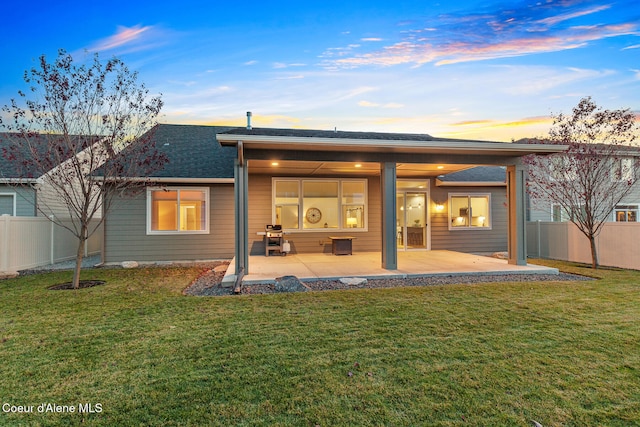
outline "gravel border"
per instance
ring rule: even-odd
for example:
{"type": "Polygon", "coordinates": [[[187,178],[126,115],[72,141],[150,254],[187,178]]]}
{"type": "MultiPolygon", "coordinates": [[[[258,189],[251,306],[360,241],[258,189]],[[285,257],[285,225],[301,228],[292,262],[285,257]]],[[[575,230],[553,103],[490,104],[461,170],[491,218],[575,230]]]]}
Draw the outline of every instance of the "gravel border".
{"type": "MultiPolygon", "coordinates": [[[[338,280],[326,280],[306,281],[302,282],[313,291],[384,288],[415,286],[430,286],[452,284],[470,284],[492,282],[566,281],[596,280],[594,278],[564,273],[558,274],[516,274],[494,275],[458,275],[432,276],[400,279],[396,278],[390,279],[368,279],[365,283],[358,285],[345,285],[338,280]]],[[[194,280],[184,293],[189,295],[200,296],[222,296],[233,295],[233,288],[221,287],[220,282],[224,274],[220,275],[210,271],[203,274],[194,280]]],[[[276,293],[274,284],[256,284],[242,286],[241,295],[271,294],[276,293]]]]}

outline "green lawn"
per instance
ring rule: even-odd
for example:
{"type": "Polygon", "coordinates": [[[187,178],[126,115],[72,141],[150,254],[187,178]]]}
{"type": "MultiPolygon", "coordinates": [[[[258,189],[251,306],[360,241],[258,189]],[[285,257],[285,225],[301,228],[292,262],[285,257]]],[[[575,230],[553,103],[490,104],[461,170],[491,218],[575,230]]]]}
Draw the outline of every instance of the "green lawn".
{"type": "Polygon", "coordinates": [[[592,269],[557,263],[562,270],[600,276],[597,281],[501,283],[228,297],[186,297],[180,292],[200,271],[194,268],[170,268],[86,271],[83,278],[106,279],[107,285],[76,291],[48,291],[46,287],[70,279],[72,273],[54,273],[0,281],[0,425],[67,425],[382,426],[495,426],[532,426],[532,419],[546,426],[640,426],[640,272],[592,269]],[[38,413],[38,404],[66,405],[76,413],[38,413]],[[8,405],[33,406],[33,414],[4,413],[8,405]],[[79,405],[89,403],[102,412],[78,414],[79,405]]]}

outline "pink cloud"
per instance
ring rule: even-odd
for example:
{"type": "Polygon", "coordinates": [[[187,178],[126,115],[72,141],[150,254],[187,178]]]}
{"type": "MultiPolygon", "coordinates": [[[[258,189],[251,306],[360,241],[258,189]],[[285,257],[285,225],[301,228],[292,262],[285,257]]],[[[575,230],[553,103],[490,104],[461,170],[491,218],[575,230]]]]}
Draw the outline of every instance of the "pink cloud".
{"type": "Polygon", "coordinates": [[[161,42],[157,28],[153,26],[142,26],[139,25],[131,27],[118,26],[116,32],[112,35],[98,41],[86,49],[90,51],[106,51],[119,49],[121,50],[124,48],[126,52],[144,50],[153,47],[158,46],[161,42]]]}
{"type": "Polygon", "coordinates": [[[597,40],[631,34],[638,34],[640,26],[636,20],[625,23],[603,24],[596,21],[592,24],[584,24],[585,18],[612,9],[612,5],[585,7],[579,2],[570,0],[562,2],[542,2],[532,6],[518,6],[462,15],[438,16],[437,25],[425,25],[423,29],[412,29],[403,31],[401,41],[374,51],[358,53],[360,46],[353,46],[340,51],[342,55],[324,55],[324,64],[329,68],[351,68],[366,65],[385,66],[403,64],[414,64],[418,66],[427,63],[441,65],[561,51],[583,47],[597,40]],[[570,20],[575,20],[575,25],[570,25],[570,20]]]}
{"type": "Polygon", "coordinates": [[[528,34],[528,36],[520,37],[481,44],[464,41],[454,41],[442,44],[434,44],[425,39],[400,42],[378,51],[335,60],[336,65],[344,67],[353,67],[365,65],[377,65],[386,66],[410,63],[419,65],[433,62],[437,66],[465,62],[485,60],[559,51],[578,48],[584,46],[590,42],[606,38],[629,34],[633,34],[637,30],[637,26],[630,24],[574,27],[552,35],[548,32],[546,36],[528,34]]]}

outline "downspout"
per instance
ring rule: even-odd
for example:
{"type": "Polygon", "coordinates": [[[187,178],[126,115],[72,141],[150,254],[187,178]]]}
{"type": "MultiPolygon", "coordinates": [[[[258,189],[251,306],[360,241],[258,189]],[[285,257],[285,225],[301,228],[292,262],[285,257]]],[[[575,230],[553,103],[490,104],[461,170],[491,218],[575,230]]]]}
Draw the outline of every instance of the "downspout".
{"type": "Polygon", "coordinates": [[[236,278],[234,287],[233,292],[235,294],[241,294],[242,283],[244,276],[244,268],[240,266],[239,271],[236,272],[236,278]]]}

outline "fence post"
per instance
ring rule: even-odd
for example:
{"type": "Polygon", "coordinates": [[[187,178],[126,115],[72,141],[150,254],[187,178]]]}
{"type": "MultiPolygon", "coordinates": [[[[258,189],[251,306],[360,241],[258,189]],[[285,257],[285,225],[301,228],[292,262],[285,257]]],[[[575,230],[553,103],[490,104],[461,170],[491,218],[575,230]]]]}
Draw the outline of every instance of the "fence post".
{"type": "Polygon", "coordinates": [[[541,221],[539,220],[537,220],[537,256],[538,258],[542,258],[541,253],[541,221]]]}
{"type": "Polygon", "coordinates": [[[9,267],[9,233],[10,229],[9,225],[10,221],[10,215],[5,214],[0,216],[0,220],[4,221],[4,229],[3,240],[0,244],[0,247],[2,250],[0,254],[0,271],[8,271],[9,267]]]}
{"type": "Polygon", "coordinates": [[[55,262],[55,236],[54,234],[55,230],[54,215],[50,215],[49,217],[50,223],[50,265],[53,265],[55,262]]]}

